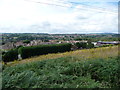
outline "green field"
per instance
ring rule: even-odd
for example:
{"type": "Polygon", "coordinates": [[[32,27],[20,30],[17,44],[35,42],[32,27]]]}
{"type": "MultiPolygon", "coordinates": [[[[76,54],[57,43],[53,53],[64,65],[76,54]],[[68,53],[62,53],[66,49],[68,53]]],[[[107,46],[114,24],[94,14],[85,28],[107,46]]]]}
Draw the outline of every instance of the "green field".
{"type": "Polygon", "coordinates": [[[118,56],[118,49],[117,45],[112,47],[99,48],[93,49],[81,50],[70,52],[54,54],[45,55],[31,58],[15,62],[11,64],[7,64],[9,65],[7,66],[2,67],[4,68],[2,75],[3,81],[2,86],[3,84],[3,88],[116,88],[120,87],[120,75],[119,77],[120,72],[120,68],[119,64],[120,62],[118,56]]]}

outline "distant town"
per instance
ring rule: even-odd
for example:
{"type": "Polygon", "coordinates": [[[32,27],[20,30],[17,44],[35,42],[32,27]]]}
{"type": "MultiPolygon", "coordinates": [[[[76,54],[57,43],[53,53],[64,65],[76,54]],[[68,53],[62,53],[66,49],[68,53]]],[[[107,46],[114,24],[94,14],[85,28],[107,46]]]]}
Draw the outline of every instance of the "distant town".
{"type": "MultiPolygon", "coordinates": [[[[22,33],[24,34],[20,33],[3,33],[2,36],[2,45],[1,49],[4,50],[8,50],[13,49],[20,46],[25,46],[23,47],[30,46],[41,45],[54,44],[69,43],[71,43],[73,45],[76,43],[82,43],[80,42],[84,43],[91,42],[96,47],[102,46],[105,45],[116,45],[120,43],[119,38],[119,34],[108,33],[92,34],[55,34],[39,33],[22,33]]],[[[75,47],[73,48],[78,48],[76,47],[75,47]]]]}

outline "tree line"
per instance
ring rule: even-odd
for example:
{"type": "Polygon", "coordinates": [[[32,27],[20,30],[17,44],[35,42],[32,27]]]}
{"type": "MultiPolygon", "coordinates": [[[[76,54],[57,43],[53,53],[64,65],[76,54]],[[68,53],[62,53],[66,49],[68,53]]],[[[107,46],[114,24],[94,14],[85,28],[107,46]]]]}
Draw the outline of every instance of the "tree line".
{"type": "MultiPolygon", "coordinates": [[[[13,61],[19,59],[18,56],[19,58],[19,54],[22,59],[28,58],[34,56],[42,55],[50,53],[56,53],[61,52],[59,53],[64,52],[71,51],[72,46],[73,45],[69,43],[65,43],[63,44],[58,44],[44,45],[30,46],[25,47],[21,46],[14,49],[12,49],[6,52],[2,52],[2,59],[4,62],[8,62],[13,61]]],[[[92,42],[84,43],[86,42],[82,43],[82,42],[80,43],[75,43],[74,45],[78,47],[78,49],[87,49],[94,48],[94,44],[90,43],[92,42]]]]}
{"type": "Polygon", "coordinates": [[[22,59],[28,58],[34,56],[42,55],[50,53],[54,53],[63,52],[70,51],[71,49],[71,44],[67,43],[63,44],[59,44],[45,45],[32,46],[24,47],[18,47],[14,49],[12,49],[6,52],[2,52],[2,59],[4,62],[8,62],[13,61],[18,59],[18,55],[19,55],[23,58],[22,59]]]}

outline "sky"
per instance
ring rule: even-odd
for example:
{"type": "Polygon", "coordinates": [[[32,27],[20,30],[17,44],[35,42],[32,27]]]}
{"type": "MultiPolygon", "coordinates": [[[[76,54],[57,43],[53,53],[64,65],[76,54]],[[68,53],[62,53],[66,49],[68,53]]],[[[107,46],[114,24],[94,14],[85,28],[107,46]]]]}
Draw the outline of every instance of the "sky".
{"type": "Polygon", "coordinates": [[[0,33],[43,33],[60,34],[67,33],[65,34],[78,33],[100,33],[104,32],[111,33],[117,33],[118,31],[118,0],[0,0],[0,33]]]}

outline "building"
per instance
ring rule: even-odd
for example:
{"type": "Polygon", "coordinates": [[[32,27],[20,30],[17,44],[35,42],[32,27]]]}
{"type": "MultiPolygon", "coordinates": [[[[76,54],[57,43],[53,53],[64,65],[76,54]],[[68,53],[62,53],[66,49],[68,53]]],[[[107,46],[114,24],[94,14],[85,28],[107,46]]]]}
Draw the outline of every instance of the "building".
{"type": "Polygon", "coordinates": [[[120,42],[118,41],[98,41],[96,45],[98,46],[107,45],[111,44],[112,45],[116,45],[120,44],[120,42]]]}

